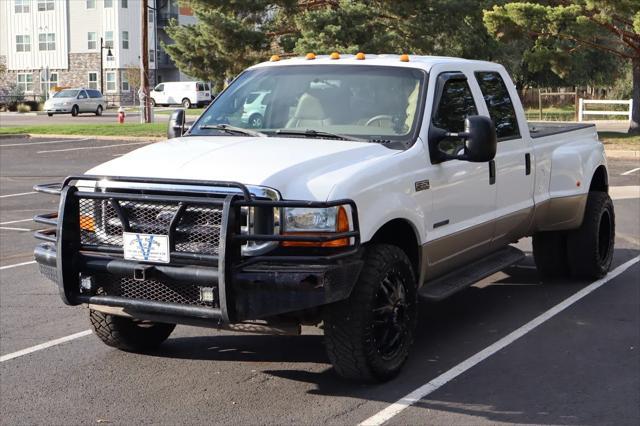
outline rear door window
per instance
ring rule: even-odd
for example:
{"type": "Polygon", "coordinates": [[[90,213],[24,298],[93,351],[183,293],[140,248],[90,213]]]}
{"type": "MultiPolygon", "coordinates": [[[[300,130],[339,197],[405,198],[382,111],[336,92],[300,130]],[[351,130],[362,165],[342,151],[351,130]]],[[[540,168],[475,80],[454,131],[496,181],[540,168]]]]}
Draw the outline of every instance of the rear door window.
{"type": "Polygon", "coordinates": [[[516,113],[507,88],[502,78],[498,72],[487,72],[476,72],[475,75],[483,96],[491,118],[495,125],[498,140],[503,140],[519,138],[520,134],[516,113]]]}
{"type": "Polygon", "coordinates": [[[101,98],[102,96],[100,92],[96,90],[89,90],[87,91],[88,93],[90,98],[101,98]]]}

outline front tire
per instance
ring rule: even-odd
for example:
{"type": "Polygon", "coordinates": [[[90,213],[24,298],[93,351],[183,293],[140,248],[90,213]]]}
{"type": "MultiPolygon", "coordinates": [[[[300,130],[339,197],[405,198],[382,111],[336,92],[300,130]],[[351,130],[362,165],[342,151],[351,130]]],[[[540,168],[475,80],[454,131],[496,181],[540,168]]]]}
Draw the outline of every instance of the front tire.
{"type": "Polygon", "coordinates": [[[613,256],[615,236],[615,214],[612,200],[606,192],[589,192],[582,225],[579,229],[568,233],[567,243],[569,267],[573,277],[581,279],[592,280],[599,279],[606,275],[610,268],[613,256]]]}
{"type": "Polygon", "coordinates": [[[51,117],[53,116],[53,113],[47,113],[48,116],[51,117]]]}
{"type": "Polygon", "coordinates": [[[175,328],[175,324],[156,323],[108,314],[90,309],[90,321],[94,334],[109,346],[130,352],[145,352],[150,351],[156,348],[166,340],[175,328]]]}
{"type": "Polygon", "coordinates": [[[365,382],[386,381],[397,375],[406,360],[413,340],[417,319],[417,297],[416,280],[412,266],[406,254],[396,246],[384,244],[377,244],[368,247],[362,272],[349,298],[326,307],[323,314],[325,341],[327,353],[337,373],[344,378],[365,382]]]}
{"type": "Polygon", "coordinates": [[[95,113],[96,116],[102,116],[103,111],[103,107],[100,105],[98,105],[98,106],[95,113]]]}
{"type": "Polygon", "coordinates": [[[78,116],[79,112],[79,107],[76,105],[74,105],[71,110],[71,115],[74,117],[78,116]]]}

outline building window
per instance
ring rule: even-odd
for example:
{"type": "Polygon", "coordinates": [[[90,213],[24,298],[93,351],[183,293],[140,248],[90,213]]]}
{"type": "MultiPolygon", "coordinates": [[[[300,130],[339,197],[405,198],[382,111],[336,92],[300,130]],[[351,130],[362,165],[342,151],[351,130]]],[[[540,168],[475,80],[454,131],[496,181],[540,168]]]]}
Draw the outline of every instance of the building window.
{"type": "Polygon", "coordinates": [[[127,31],[122,31],[122,49],[129,49],[129,32],[127,31]]]}
{"type": "Polygon", "coordinates": [[[154,63],[155,61],[155,51],[152,49],[150,49],[149,52],[149,61],[150,63],[154,63]]]}
{"type": "Polygon", "coordinates": [[[97,48],[97,37],[96,32],[88,32],[87,35],[88,44],[87,45],[88,50],[96,50],[97,48]]]}
{"type": "Polygon", "coordinates": [[[106,75],[106,91],[109,92],[115,92],[117,87],[116,84],[116,73],[114,72],[107,72],[106,75]]]}
{"type": "Polygon", "coordinates": [[[111,8],[113,5],[113,0],[104,0],[104,7],[107,8],[111,8]]]}
{"type": "Polygon", "coordinates": [[[38,0],[37,6],[37,10],[40,11],[50,11],[54,10],[54,0],[38,0]]]}
{"type": "Polygon", "coordinates": [[[42,51],[51,51],[55,50],[55,33],[42,33],[40,34],[39,35],[39,50],[42,51]]]}
{"type": "Polygon", "coordinates": [[[29,13],[30,11],[30,7],[29,2],[32,0],[15,0],[15,4],[14,9],[15,13],[29,13]]]}
{"type": "Polygon", "coordinates": [[[149,23],[153,23],[154,21],[155,11],[151,10],[148,10],[148,17],[149,23]]]}
{"type": "Polygon", "coordinates": [[[128,0],[121,0],[121,7],[124,8],[128,8],[128,0]]]}
{"type": "Polygon", "coordinates": [[[121,77],[121,87],[123,92],[129,92],[130,88],[129,82],[127,76],[126,77],[126,72],[122,72],[121,77]]]}
{"type": "Polygon", "coordinates": [[[17,86],[21,88],[24,92],[32,92],[33,90],[33,75],[30,73],[18,73],[17,76],[17,86]]]}
{"type": "Polygon", "coordinates": [[[44,80],[42,81],[40,87],[42,95],[43,94],[51,92],[58,84],[58,73],[56,72],[51,72],[49,75],[49,81],[44,80]]]}
{"type": "Polygon", "coordinates": [[[106,31],[104,34],[104,38],[105,48],[111,49],[114,47],[113,36],[113,31],[106,31]]]}
{"type": "Polygon", "coordinates": [[[91,89],[98,89],[98,73],[96,72],[89,72],[88,75],[88,88],[91,89]]]}
{"type": "Polygon", "coordinates": [[[16,35],[16,51],[19,52],[30,52],[30,36],[28,35],[16,35]]]}
{"type": "Polygon", "coordinates": [[[86,9],[95,9],[96,7],[96,0],[86,0],[86,9]]]}
{"type": "Polygon", "coordinates": [[[88,87],[91,89],[98,89],[98,73],[96,72],[89,72],[88,75],[88,87]]]}

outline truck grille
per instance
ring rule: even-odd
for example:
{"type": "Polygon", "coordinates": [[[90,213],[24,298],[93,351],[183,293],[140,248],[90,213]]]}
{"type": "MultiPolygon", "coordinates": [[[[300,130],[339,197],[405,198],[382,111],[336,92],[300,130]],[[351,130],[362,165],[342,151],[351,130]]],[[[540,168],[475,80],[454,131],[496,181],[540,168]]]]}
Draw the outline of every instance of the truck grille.
{"type": "Polygon", "coordinates": [[[104,295],[124,297],[129,299],[153,301],[178,304],[211,307],[218,307],[217,301],[205,300],[203,300],[202,293],[214,294],[217,300],[217,289],[200,285],[180,283],[160,280],[137,280],[127,277],[117,277],[106,275],[97,275],[94,277],[98,290],[98,294],[104,295]]]}
{"type": "MultiPolygon", "coordinates": [[[[87,199],[79,199],[80,213],[81,244],[91,246],[112,246],[121,248],[123,244],[122,237],[124,227],[116,209],[118,205],[124,219],[128,220],[130,232],[150,234],[169,235],[171,224],[179,209],[178,203],[170,203],[119,201],[114,205],[115,201],[87,199]]],[[[217,255],[219,251],[220,239],[220,231],[222,220],[222,210],[216,207],[194,206],[186,206],[177,219],[175,230],[171,236],[176,251],[180,252],[217,255]]]]}

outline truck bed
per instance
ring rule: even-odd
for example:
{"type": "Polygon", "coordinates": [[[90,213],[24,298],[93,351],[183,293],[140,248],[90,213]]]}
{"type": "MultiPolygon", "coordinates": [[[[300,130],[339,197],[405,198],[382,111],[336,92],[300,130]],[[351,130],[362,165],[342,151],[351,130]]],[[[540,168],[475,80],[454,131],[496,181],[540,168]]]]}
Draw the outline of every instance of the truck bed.
{"type": "Polygon", "coordinates": [[[564,133],[595,126],[593,123],[571,123],[561,122],[557,123],[545,122],[529,122],[530,137],[534,139],[557,134],[564,133]]]}

